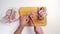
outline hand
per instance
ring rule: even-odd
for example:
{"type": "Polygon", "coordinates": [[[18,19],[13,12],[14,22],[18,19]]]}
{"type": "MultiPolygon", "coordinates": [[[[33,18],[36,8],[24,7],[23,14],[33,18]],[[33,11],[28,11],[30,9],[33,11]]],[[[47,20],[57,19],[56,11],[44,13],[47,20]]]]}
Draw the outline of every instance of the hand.
{"type": "Polygon", "coordinates": [[[16,31],[15,30],[14,34],[21,34],[22,31],[25,25],[28,23],[29,19],[27,16],[21,16],[20,19],[20,25],[16,31]]]}
{"type": "Polygon", "coordinates": [[[21,16],[20,19],[20,26],[24,26],[28,23],[29,19],[28,16],[21,16]]]}
{"type": "Polygon", "coordinates": [[[33,12],[29,12],[28,15],[30,21],[31,19],[31,22],[35,22],[33,21],[34,17],[34,13],[33,12]]]}
{"type": "Polygon", "coordinates": [[[43,34],[43,31],[41,27],[39,26],[37,26],[36,22],[33,21],[32,23],[34,24],[34,30],[36,34],[43,34]]]}
{"type": "Polygon", "coordinates": [[[43,32],[41,28],[42,27],[37,26],[35,21],[33,20],[34,16],[35,15],[31,12],[29,12],[28,16],[30,16],[31,20],[34,25],[34,30],[36,34],[43,34],[43,32]]]}
{"type": "Polygon", "coordinates": [[[36,34],[43,34],[42,28],[39,26],[37,26],[36,22],[32,20],[34,22],[32,22],[34,25],[34,30],[36,34]]]}
{"type": "Polygon", "coordinates": [[[29,16],[32,20],[34,17],[34,13],[33,12],[29,12],[28,14],[28,18],[29,16]]]}
{"type": "Polygon", "coordinates": [[[42,28],[39,26],[34,26],[34,30],[36,34],[43,34],[42,28]]]}
{"type": "Polygon", "coordinates": [[[38,25],[34,22],[33,21],[34,26],[34,30],[36,34],[43,34],[42,28],[40,26],[36,26],[38,25]]]}

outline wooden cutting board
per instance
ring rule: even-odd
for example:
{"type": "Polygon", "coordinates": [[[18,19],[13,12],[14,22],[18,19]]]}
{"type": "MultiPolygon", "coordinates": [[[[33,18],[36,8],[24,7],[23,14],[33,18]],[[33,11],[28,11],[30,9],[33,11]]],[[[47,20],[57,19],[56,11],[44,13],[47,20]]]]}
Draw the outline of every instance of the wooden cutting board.
{"type": "MultiPolygon", "coordinates": [[[[37,20],[37,16],[36,15],[38,8],[41,8],[39,7],[21,7],[19,10],[19,15],[22,16],[27,16],[28,14],[28,12],[33,12],[34,14],[34,19],[33,20],[37,22],[35,23],[39,26],[45,26],[47,23],[46,24],[47,20],[45,16],[43,20],[37,20]]],[[[34,26],[34,25],[30,20],[30,22],[25,25],[27,26],[34,26]]],[[[45,10],[46,10],[46,9],[45,8],[45,10]]]]}

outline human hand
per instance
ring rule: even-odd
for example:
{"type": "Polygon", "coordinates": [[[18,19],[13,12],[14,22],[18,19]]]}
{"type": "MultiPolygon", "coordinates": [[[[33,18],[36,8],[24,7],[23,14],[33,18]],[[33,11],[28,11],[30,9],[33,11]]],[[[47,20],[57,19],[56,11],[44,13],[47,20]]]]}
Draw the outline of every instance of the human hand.
{"type": "Polygon", "coordinates": [[[34,30],[36,34],[43,34],[42,28],[41,27],[36,25],[36,22],[32,19],[34,18],[34,14],[31,12],[29,12],[28,17],[29,15],[30,19],[34,25],[34,30]]]}
{"type": "Polygon", "coordinates": [[[39,26],[34,26],[34,30],[36,34],[43,34],[42,28],[39,26]]]}
{"type": "Polygon", "coordinates": [[[43,31],[41,27],[39,26],[37,26],[36,22],[33,22],[34,26],[34,32],[37,34],[43,34],[43,31]]]}
{"type": "Polygon", "coordinates": [[[20,18],[20,24],[18,28],[14,33],[15,34],[21,34],[24,27],[28,22],[29,20],[28,16],[20,16],[19,20],[20,18]]]}
{"type": "Polygon", "coordinates": [[[34,16],[34,13],[33,12],[29,12],[28,15],[28,17],[31,19],[29,20],[33,20],[34,16]]]}
{"type": "Polygon", "coordinates": [[[28,23],[29,19],[28,16],[21,16],[20,19],[20,26],[24,26],[28,23]]]}

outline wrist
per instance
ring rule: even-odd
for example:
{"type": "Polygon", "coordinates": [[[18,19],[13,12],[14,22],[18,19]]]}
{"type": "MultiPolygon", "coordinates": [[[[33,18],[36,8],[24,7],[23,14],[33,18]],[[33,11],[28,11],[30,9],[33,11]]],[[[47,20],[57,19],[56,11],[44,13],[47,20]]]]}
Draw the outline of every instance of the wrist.
{"type": "Polygon", "coordinates": [[[23,28],[25,27],[21,25],[19,27],[20,32],[22,32],[23,28]]]}
{"type": "Polygon", "coordinates": [[[21,24],[18,26],[23,27],[26,25],[21,25],[21,24]]]}

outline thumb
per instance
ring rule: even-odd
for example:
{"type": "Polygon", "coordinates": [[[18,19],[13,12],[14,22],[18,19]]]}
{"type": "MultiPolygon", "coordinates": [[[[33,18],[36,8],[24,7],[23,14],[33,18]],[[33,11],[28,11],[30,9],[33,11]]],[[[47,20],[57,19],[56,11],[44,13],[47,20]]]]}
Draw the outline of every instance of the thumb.
{"type": "Polygon", "coordinates": [[[30,21],[29,20],[28,15],[26,18],[26,22],[30,21]]]}
{"type": "Polygon", "coordinates": [[[34,26],[38,26],[37,25],[36,23],[38,23],[33,21],[34,26]]]}

